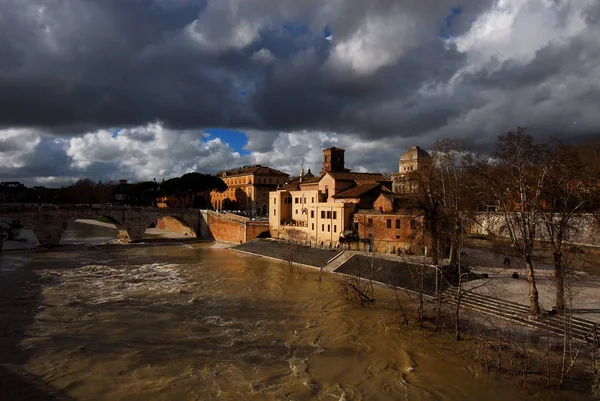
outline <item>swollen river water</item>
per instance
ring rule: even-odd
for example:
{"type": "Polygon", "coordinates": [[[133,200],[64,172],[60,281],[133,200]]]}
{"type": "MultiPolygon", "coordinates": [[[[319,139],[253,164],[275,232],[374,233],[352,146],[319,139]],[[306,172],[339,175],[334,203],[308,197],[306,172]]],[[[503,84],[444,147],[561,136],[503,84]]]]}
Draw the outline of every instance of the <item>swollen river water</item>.
{"type": "Polygon", "coordinates": [[[126,245],[102,242],[114,236],[112,229],[75,223],[66,236],[65,245],[55,249],[0,254],[0,272],[4,285],[11,282],[18,298],[0,312],[5,330],[1,332],[2,377],[27,377],[9,388],[14,399],[39,399],[104,400],[460,400],[565,399],[565,395],[539,390],[523,390],[504,381],[473,373],[466,358],[454,349],[451,339],[442,348],[438,337],[428,336],[416,328],[401,326],[393,304],[386,302],[386,289],[377,289],[381,301],[364,309],[349,304],[341,294],[340,278],[327,273],[319,283],[317,271],[307,269],[290,273],[285,263],[240,254],[208,243],[154,242],[126,245]]]}

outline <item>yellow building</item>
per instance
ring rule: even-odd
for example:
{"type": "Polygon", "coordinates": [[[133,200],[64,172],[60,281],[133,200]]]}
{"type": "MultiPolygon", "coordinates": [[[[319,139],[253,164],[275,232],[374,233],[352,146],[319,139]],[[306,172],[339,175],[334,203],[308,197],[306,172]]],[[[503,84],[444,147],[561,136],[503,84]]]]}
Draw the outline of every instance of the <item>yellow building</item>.
{"type": "Polygon", "coordinates": [[[353,229],[353,213],[360,208],[371,208],[375,200],[380,194],[391,190],[391,183],[386,176],[376,173],[358,173],[352,172],[344,167],[344,149],[333,147],[323,151],[323,168],[319,177],[301,175],[293,181],[269,194],[269,222],[272,237],[290,239],[325,246],[337,246],[345,232],[353,229]]]}
{"type": "Polygon", "coordinates": [[[223,171],[217,174],[227,185],[228,189],[223,192],[212,191],[210,195],[212,207],[216,210],[239,210],[247,213],[251,215],[267,215],[269,204],[269,192],[286,183],[288,178],[288,174],[271,168],[258,165],[223,171]]]}

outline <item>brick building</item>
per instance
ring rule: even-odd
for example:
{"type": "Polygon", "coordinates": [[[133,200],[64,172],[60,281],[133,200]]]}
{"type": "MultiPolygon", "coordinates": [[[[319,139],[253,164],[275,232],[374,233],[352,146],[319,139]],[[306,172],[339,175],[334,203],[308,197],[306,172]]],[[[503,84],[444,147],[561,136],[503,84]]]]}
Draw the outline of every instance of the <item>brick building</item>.
{"type": "Polygon", "coordinates": [[[210,195],[212,207],[216,210],[238,210],[243,211],[250,215],[267,215],[269,204],[269,192],[286,183],[289,175],[283,172],[267,167],[255,165],[220,172],[216,175],[221,178],[227,185],[228,189],[223,192],[212,191],[210,195]]]}
{"type": "Polygon", "coordinates": [[[376,173],[355,173],[344,167],[344,150],[334,147],[323,150],[323,168],[319,177],[307,177],[302,174],[294,180],[269,194],[270,211],[269,216],[271,235],[276,238],[287,238],[314,243],[325,246],[337,246],[345,233],[353,229],[353,214],[359,207],[370,208],[381,192],[391,192],[391,183],[386,176],[376,173]]]}
{"type": "Polygon", "coordinates": [[[412,195],[389,193],[382,193],[374,203],[371,210],[358,210],[353,217],[353,229],[361,248],[368,251],[373,250],[386,253],[403,253],[427,255],[431,248],[431,238],[427,231],[423,214],[412,195]]]}

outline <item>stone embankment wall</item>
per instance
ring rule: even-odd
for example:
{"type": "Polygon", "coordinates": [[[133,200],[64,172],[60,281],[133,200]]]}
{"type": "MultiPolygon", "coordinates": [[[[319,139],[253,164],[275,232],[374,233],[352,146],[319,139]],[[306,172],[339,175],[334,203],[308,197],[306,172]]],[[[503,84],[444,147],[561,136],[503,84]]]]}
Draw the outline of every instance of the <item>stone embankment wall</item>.
{"type": "MultiPolygon", "coordinates": [[[[578,245],[598,247],[600,244],[600,225],[595,216],[588,214],[583,214],[572,218],[571,226],[568,231],[566,237],[567,242],[578,245]]],[[[509,238],[509,234],[504,215],[501,213],[486,212],[488,213],[480,213],[475,216],[475,220],[468,231],[472,234],[492,235],[509,238]]],[[[537,239],[540,241],[548,241],[548,234],[544,220],[540,216],[537,226],[537,239]]]]}
{"type": "Polygon", "coordinates": [[[232,243],[237,244],[246,242],[256,238],[269,231],[269,224],[265,221],[253,221],[244,217],[227,213],[220,213],[212,211],[202,212],[206,219],[208,230],[207,237],[219,242],[232,243]]]}

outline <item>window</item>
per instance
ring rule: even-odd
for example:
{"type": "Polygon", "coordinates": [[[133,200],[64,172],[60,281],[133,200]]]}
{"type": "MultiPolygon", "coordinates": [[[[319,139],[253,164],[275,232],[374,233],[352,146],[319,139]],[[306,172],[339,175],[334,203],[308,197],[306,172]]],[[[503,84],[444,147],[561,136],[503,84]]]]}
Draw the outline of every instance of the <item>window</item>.
{"type": "Polygon", "coordinates": [[[396,235],[396,239],[399,239],[401,237],[398,235],[396,235]]]}
{"type": "Polygon", "coordinates": [[[278,199],[274,198],[273,201],[274,199],[274,204],[276,204],[276,200],[278,199]]]}
{"type": "Polygon", "coordinates": [[[379,211],[382,212],[383,212],[383,207],[379,207],[379,211]]]}
{"type": "Polygon", "coordinates": [[[306,199],[304,196],[303,198],[303,202],[305,205],[306,201],[306,199]]]}
{"type": "Polygon", "coordinates": [[[322,224],[322,230],[324,233],[324,224],[322,224]]]}
{"type": "Polygon", "coordinates": [[[369,218],[367,224],[368,227],[372,227],[373,225],[373,219],[371,218],[369,218]]]}
{"type": "Polygon", "coordinates": [[[386,227],[387,229],[391,229],[392,227],[392,219],[386,219],[386,227]]]}
{"type": "Polygon", "coordinates": [[[311,218],[314,218],[314,211],[311,210],[311,218]]]}
{"type": "Polygon", "coordinates": [[[299,198],[296,197],[295,199],[295,203],[298,204],[299,202],[299,198]]]}
{"type": "Polygon", "coordinates": [[[327,228],[327,232],[330,232],[330,225],[328,225],[327,228]]]}
{"type": "Polygon", "coordinates": [[[334,225],[334,231],[332,232],[336,233],[337,231],[337,225],[334,225]]]}
{"type": "Polygon", "coordinates": [[[396,229],[400,229],[401,227],[401,221],[400,219],[396,219],[395,222],[395,227],[396,229]]]}
{"type": "Polygon", "coordinates": [[[354,222],[354,230],[357,231],[358,231],[359,227],[359,223],[358,222],[354,222]]]}
{"type": "Polygon", "coordinates": [[[296,209],[295,212],[295,214],[298,214],[298,209],[296,209]]]}
{"type": "Polygon", "coordinates": [[[410,221],[410,229],[412,230],[416,230],[417,226],[417,224],[416,219],[415,221],[414,219],[410,221]]]}
{"type": "Polygon", "coordinates": [[[337,211],[333,211],[333,218],[334,220],[337,219],[337,211]]]}
{"type": "Polygon", "coordinates": [[[331,219],[331,211],[327,211],[326,216],[327,219],[331,219]]]}
{"type": "Polygon", "coordinates": [[[314,199],[316,198],[312,197],[312,203],[316,202],[315,201],[314,199]]]}
{"type": "Polygon", "coordinates": [[[311,228],[314,232],[315,226],[315,225],[316,224],[312,223],[312,228],[311,228]]]}
{"type": "Polygon", "coordinates": [[[274,208],[273,213],[273,215],[276,216],[276,211],[274,208]]]}
{"type": "Polygon", "coordinates": [[[272,179],[270,177],[269,179],[269,183],[272,183],[272,179]]]}
{"type": "Polygon", "coordinates": [[[325,218],[325,211],[321,211],[321,218],[325,218]]]}

